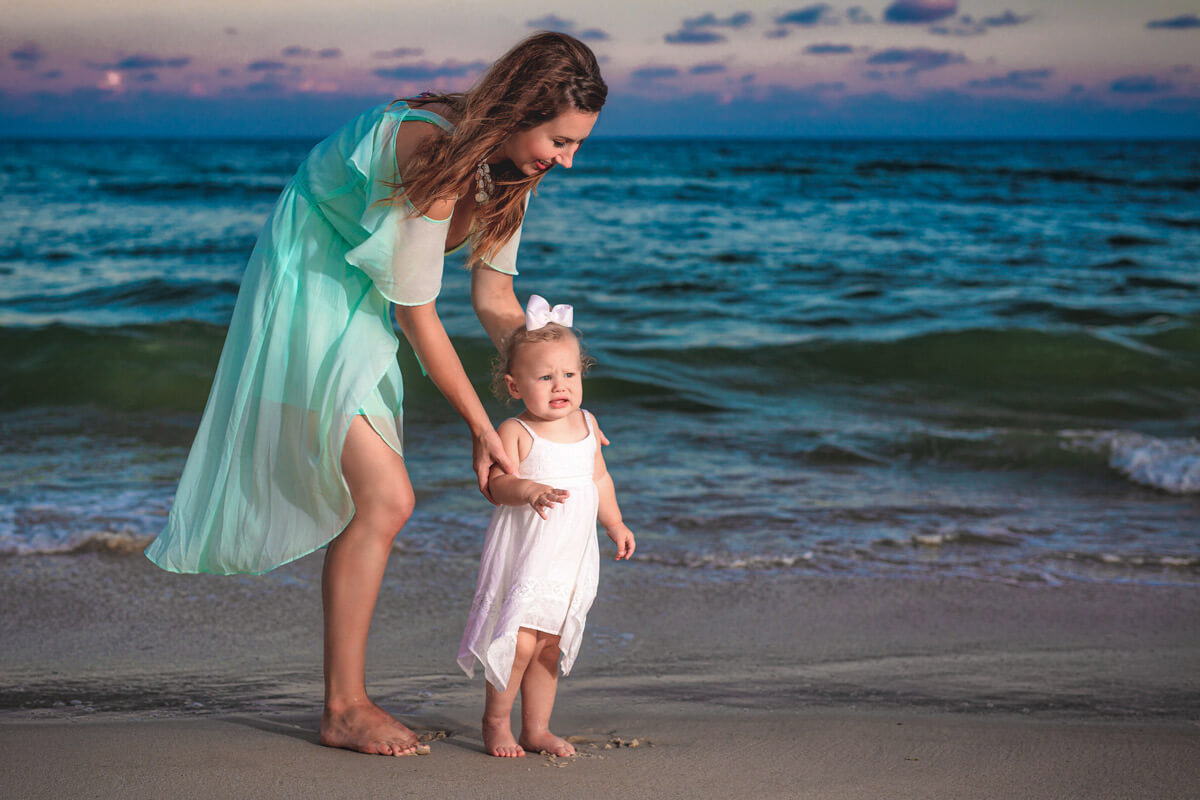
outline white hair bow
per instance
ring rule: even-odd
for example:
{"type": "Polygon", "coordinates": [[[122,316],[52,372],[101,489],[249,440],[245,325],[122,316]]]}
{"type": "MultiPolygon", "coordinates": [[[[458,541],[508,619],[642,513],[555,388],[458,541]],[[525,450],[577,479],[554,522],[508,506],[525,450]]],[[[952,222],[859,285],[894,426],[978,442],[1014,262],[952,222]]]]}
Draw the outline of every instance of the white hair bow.
{"type": "Polygon", "coordinates": [[[530,298],[525,311],[526,330],[531,331],[539,329],[551,322],[557,323],[566,327],[571,327],[573,323],[573,306],[565,304],[559,304],[551,308],[547,300],[541,296],[534,294],[530,298]]]}

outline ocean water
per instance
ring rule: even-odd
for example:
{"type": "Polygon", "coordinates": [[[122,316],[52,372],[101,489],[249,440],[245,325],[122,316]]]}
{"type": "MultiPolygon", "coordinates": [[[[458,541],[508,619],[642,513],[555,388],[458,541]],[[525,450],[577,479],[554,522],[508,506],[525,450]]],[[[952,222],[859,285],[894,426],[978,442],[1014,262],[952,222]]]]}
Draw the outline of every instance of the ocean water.
{"type": "MultiPolygon", "coordinates": [[[[645,141],[600,139],[588,142],[569,172],[550,175],[530,207],[519,259],[518,292],[570,303],[598,366],[585,383],[586,401],[613,442],[606,452],[626,518],[640,538],[637,564],[672,581],[744,580],[764,571],[994,580],[1033,585],[1068,581],[1200,584],[1200,142],[983,142],[645,141]]],[[[208,390],[246,259],[279,191],[313,141],[6,142],[0,150],[0,185],[6,197],[0,245],[0,557],[102,551],[133,558],[161,528],[208,390]]],[[[473,487],[466,431],[402,347],[406,382],[406,445],[419,508],[395,545],[401,558],[476,558],[490,508],[473,487]]],[[[489,345],[469,308],[466,273],[452,260],[438,308],[481,392],[488,380],[489,345]]],[[[517,410],[490,403],[496,421],[517,410]]]]}

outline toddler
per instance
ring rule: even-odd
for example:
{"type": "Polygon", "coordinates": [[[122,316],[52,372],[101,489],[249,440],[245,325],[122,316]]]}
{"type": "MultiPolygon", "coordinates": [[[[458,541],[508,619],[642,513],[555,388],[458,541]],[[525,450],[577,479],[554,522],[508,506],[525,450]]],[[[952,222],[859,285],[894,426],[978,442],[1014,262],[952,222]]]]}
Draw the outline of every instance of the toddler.
{"type": "Polygon", "coordinates": [[[595,596],[600,562],[595,530],[598,518],[617,548],[617,560],[631,558],[635,548],[634,534],[624,524],[599,445],[594,417],[581,408],[583,374],[590,365],[572,328],[573,310],[564,304],[551,309],[544,299],[534,294],[526,311],[526,324],[509,336],[495,371],[493,389],[523,402],[525,410],[496,429],[510,457],[520,465],[517,476],[493,468],[488,487],[497,505],[486,533],[476,591],[458,656],[458,664],[472,677],[476,659],[482,664],[487,682],[485,710],[482,725],[485,749],[493,756],[522,757],[526,750],[569,756],[575,752],[571,744],[550,732],[549,723],[557,686],[558,669],[568,674],[578,652],[587,614],[595,596]],[[518,689],[522,695],[520,739],[512,734],[510,714],[518,689]]]}

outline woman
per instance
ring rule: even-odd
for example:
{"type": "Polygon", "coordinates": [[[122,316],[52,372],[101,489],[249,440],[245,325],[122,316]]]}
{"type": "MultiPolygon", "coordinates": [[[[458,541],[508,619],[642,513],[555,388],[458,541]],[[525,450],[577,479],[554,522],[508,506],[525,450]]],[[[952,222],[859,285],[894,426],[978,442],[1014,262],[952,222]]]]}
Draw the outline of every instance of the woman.
{"type": "Polygon", "coordinates": [[[524,320],[512,286],[521,226],[529,194],[552,166],[570,167],[575,152],[591,130],[608,93],[592,51],[570,36],[542,32],[523,41],[493,65],[473,89],[463,94],[430,95],[369,110],[313,149],[283,193],[251,255],[207,405],[165,530],[146,552],[162,568],[179,572],[262,573],[327,545],[322,584],[325,633],[325,702],[321,725],[322,744],[384,755],[409,755],[420,747],[413,733],[369,700],[364,686],[367,633],[393,539],[412,513],[415,497],[402,455],[401,419],[402,384],[389,308],[429,376],[466,422],[473,437],[473,462],[482,492],[493,463],[511,474],[517,467],[508,458],[435,311],[445,252],[469,241],[472,248],[471,302],[494,344],[524,320]]]}

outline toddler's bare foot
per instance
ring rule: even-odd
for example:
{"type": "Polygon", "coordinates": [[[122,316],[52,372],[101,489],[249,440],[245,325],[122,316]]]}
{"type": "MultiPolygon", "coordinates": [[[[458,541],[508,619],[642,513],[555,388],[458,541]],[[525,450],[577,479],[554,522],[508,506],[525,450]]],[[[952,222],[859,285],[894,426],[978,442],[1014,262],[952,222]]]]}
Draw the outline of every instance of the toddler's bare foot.
{"type": "Polygon", "coordinates": [[[523,731],[520,740],[520,745],[530,752],[545,752],[562,757],[570,756],[575,754],[575,748],[567,741],[555,735],[548,730],[533,734],[523,731]]]}
{"type": "Polygon", "coordinates": [[[322,716],[320,735],[320,743],[326,746],[344,748],[368,754],[399,756],[428,754],[429,747],[420,743],[413,732],[395,720],[374,703],[367,702],[345,707],[326,707],[322,716]]]}
{"type": "Polygon", "coordinates": [[[482,722],[482,730],[485,750],[492,756],[503,757],[524,757],[525,751],[517,742],[512,733],[510,720],[506,718],[502,719],[491,719],[485,716],[482,722]]]}

